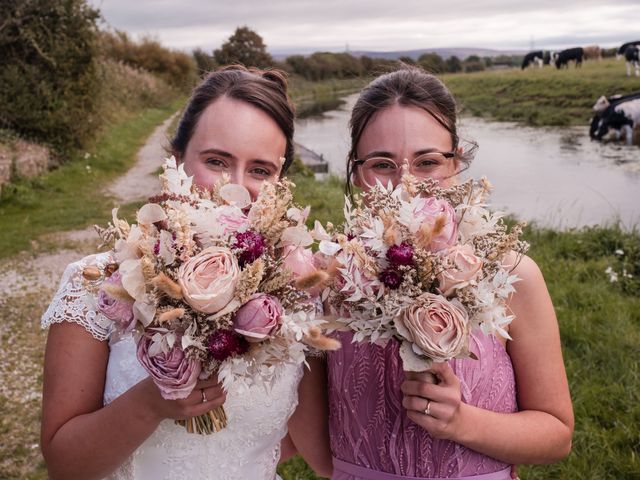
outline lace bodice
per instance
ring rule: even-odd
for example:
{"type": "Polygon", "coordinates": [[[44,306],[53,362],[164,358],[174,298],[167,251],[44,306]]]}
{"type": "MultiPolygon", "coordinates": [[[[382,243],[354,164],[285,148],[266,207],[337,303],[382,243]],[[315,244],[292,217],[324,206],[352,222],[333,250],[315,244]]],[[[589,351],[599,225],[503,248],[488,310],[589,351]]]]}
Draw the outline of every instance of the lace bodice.
{"type": "MultiPolygon", "coordinates": [[[[344,332],[338,334],[342,344],[342,349],[328,354],[328,366],[331,448],[335,457],[346,462],[379,471],[403,476],[447,478],[485,474],[505,469],[507,465],[450,441],[434,439],[423,429],[409,419],[402,405],[402,394],[400,387],[404,377],[398,351],[399,343],[392,340],[384,347],[368,344],[351,343],[351,333],[344,332]]],[[[499,412],[516,412],[515,382],[511,361],[504,347],[495,337],[475,332],[469,346],[478,359],[451,360],[451,366],[460,380],[462,400],[468,404],[499,412]]]]}
{"type": "MultiPolygon", "coordinates": [[[[280,440],[286,435],[288,419],[297,405],[297,386],[302,374],[302,366],[286,365],[284,373],[268,393],[257,385],[242,393],[233,389],[228,392],[224,407],[228,418],[228,426],[221,431],[211,435],[188,434],[184,428],[175,425],[172,420],[164,420],[152,435],[108,478],[121,480],[200,479],[274,479],[280,452],[280,440]]],[[[134,339],[129,335],[121,337],[111,332],[109,321],[96,311],[91,296],[84,290],[81,273],[86,265],[108,262],[108,257],[104,254],[88,257],[67,267],[58,291],[42,319],[43,328],[66,320],[80,324],[96,339],[109,342],[110,351],[104,393],[104,405],[109,403],[148,375],[136,359],[134,339]]]]}

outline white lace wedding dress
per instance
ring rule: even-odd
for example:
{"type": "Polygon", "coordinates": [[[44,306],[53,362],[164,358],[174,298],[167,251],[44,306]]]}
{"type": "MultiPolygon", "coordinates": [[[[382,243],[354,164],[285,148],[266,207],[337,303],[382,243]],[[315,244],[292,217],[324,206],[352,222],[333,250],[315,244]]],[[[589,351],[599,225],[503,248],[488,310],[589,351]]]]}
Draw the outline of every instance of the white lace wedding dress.
{"type": "MultiPolygon", "coordinates": [[[[173,420],[164,420],[152,435],[107,479],[157,480],[166,479],[214,479],[271,480],[276,478],[276,468],[280,455],[280,441],[287,433],[287,421],[297,405],[297,386],[302,375],[302,366],[288,365],[285,373],[268,394],[261,387],[254,387],[241,394],[233,389],[228,393],[224,407],[228,417],[228,426],[221,431],[210,435],[188,434],[184,428],[174,424],[173,420]]],[[[110,332],[109,321],[96,311],[90,296],[83,287],[82,272],[85,266],[105,263],[109,257],[105,254],[90,256],[68,266],[63,275],[60,287],[42,320],[43,329],[54,323],[68,321],[80,324],[96,339],[109,342],[110,351],[104,393],[104,405],[109,403],[148,375],[136,359],[134,339],[129,335],[120,337],[110,332]]]]}

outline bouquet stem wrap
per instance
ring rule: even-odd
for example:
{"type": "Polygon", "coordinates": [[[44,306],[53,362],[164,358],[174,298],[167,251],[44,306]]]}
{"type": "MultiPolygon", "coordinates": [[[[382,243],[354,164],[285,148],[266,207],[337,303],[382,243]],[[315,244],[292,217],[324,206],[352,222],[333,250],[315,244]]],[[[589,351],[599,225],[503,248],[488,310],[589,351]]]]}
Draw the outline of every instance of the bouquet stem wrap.
{"type": "Polygon", "coordinates": [[[223,406],[220,406],[202,415],[184,420],[175,420],[176,425],[184,426],[188,433],[207,434],[218,432],[227,426],[227,417],[223,406]]]}

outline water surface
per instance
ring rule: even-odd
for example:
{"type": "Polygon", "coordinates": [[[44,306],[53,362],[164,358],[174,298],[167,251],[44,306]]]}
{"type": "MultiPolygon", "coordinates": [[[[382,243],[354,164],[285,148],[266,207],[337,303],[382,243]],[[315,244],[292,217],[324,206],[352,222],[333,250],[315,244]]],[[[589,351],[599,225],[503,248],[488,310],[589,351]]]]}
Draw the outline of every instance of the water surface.
{"type": "MultiPolygon", "coordinates": [[[[640,226],[640,148],[594,142],[589,139],[587,127],[523,127],[512,123],[487,121],[473,116],[461,119],[460,137],[478,142],[479,148],[471,167],[464,175],[476,177],[486,175],[495,187],[492,199],[494,206],[525,220],[533,220],[542,225],[557,228],[566,228],[597,224],[608,224],[619,218],[625,228],[640,226]]],[[[341,109],[328,112],[324,116],[297,121],[295,140],[328,159],[331,173],[344,176],[345,160],[350,144],[348,128],[349,113],[356,99],[356,95],[350,95],[341,109]]]]}

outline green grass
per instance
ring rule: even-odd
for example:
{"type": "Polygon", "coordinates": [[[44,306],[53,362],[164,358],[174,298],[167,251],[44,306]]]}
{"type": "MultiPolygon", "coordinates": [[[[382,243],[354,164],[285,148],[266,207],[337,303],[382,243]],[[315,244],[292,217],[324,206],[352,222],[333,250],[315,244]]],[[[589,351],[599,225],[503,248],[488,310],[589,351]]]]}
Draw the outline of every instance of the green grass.
{"type": "Polygon", "coordinates": [[[502,121],[514,121],[534,126],[549,125],[587,125],[592,116],[591,107],[601,95],[625,94],[640,91],[640,77],[627,77],[624,62],[613,59],[607,59],[602,61],[586,61],[581,69],[573,68],[558,70],[552,66],[547,66],[542,69],[530,68],[524,71],[518,69],[491,71],[463,74],[448,74],[441,77],[463,108],[463,112],[474,115],[502,121]]]}
{"type": "Polygon", "coordinates": [[[640,385],[640,290],[624,293],[618,283],[611,283],[604,271],[607,267],[619,263],[614,251],[640,245],[640,234],[623,232],[616,227],[583,229],[577,232],[558,233],[548,230],[529,229],[526,236],[532,245],[530,254],[539,264],[545,276],[556,310],[560,326],[564,357],[572,396],[576,423],[572,453],[566,460],[554,465],[522,468],[522,478],[535,479],[557,478],[628,479],[640,477],[640,385]]]}
{"type": "Polygon", "coordinates": [[[110,218],[110,212],[114,205],[113,200],[104,193],[106,185],[133,165],[137,152],[153,129],[184,103],[184,98],[180,98],[161,108],[146,109],[122,122],[107,128],[104,134],[88,152],[77,152],[73,158],[58,169],[33,180],[21,180],[6,186],[0,198],[0,259],[30,248],[35,240],[44,234],[82,228],[95,223],[103,223],[110,218]]]}

